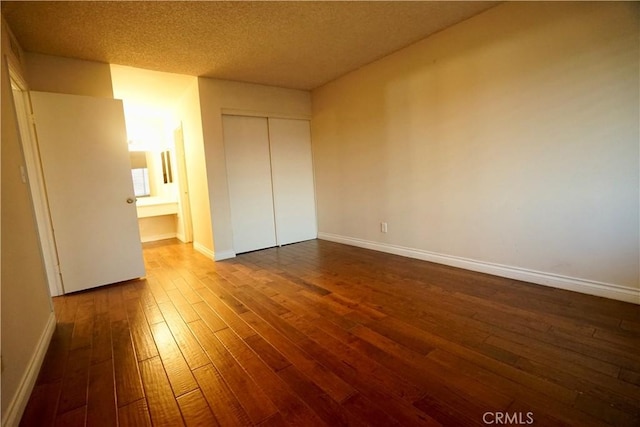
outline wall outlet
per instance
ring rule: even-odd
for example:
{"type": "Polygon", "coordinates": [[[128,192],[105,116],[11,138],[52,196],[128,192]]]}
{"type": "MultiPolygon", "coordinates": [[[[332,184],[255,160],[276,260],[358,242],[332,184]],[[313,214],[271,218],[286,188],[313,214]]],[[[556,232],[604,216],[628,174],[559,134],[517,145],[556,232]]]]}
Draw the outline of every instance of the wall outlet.
{"type": "Polygon", "coordinates": [[[381,222],[380,225],[380,231],[383,233],[387,233],[388,229],[387,222],[381,222]]]}

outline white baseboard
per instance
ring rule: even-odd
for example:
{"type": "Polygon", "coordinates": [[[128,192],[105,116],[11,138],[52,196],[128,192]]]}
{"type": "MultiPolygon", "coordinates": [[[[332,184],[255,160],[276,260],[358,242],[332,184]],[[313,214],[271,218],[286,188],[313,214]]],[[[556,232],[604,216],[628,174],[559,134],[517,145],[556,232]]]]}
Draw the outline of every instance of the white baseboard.
{"type": "Polygon", "coordinates": [[[607,298],[633,303],[640,304],[640,290],[624,286],[575,278],[532,270],[491,263],[447,255],[416,249],[359,239],[327,233],[319,232],[318,239],[326,240],[383,252],[432,262],[513,279],[607,298]]]}
{"type": "Polygon", "coordinates": [[[226,250],[228,251],[216,251],[215,253],[214,260],[217,261],[233,258],[236,256],[235,252],[231,250],[226,250]]]}
{"type": "Polygon", "coordinates": [[[167,233],[165,234],[157,235],[145,236],[141,236],[141,242],[144,243],[162,240],[170,239],[175,238],[177,237],[176,233],[167,233]]]}
{"type": "Polygon", "coordinates": [[[208,258],[213,260],[214,258],[214,252],[210,249],[201,244],[201,243],[194,241],[193,244],[193,248],[198,252],[199,252],[204,255],[208,258]]]}
{"type": "Polygon", "coordinates": [[[56,320],[54,312],[52,311],[45,327],[38,342],[35,350],[29,362],[16,392],[2,417],[2,427],[11,427],[18,426],[36,381],[50,342],[56,326],[56,320]]]}
{"type": "Polygon", "coordinates": [[[209,258],[215,261],[219,261],[232,258],[236,256],[235,252],[231,250],[223,251],[212,251],[201,244],[194,241],[193,244],[194,249],[209,258]]]}

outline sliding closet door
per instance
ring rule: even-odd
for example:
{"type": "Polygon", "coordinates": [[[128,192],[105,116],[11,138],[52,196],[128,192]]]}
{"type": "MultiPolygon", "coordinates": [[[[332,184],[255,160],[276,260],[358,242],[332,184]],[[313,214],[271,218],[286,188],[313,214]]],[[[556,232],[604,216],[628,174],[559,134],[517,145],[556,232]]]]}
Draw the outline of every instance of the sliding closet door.
{"type": "Polygon", "coordinates": [[[272,190],[268,132],[268,122],[266,118],[237,116],[225,116],[223,118],[224,140],[231,212],[234,249],[236,253],[241,253],[276,246],[276,240],[272,190]]]}
{"type": "Polygon", "coordinates": [[[313,171],[309,122],[305,120],[281,119],[275,119],[269,118],[269,135],[271,151],[271,159],[276,228],[277,232],[277,244],[282,245],[317,238],[317,228],[313,171]]]}

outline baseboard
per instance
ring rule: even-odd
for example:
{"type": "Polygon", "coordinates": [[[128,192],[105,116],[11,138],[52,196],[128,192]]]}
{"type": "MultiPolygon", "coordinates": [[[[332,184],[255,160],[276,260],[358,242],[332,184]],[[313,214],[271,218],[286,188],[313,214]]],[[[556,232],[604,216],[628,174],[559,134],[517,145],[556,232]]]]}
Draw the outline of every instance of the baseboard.
{"type": "Polygon", "coordinates": [[[633,303],[640,304],[640,290],[624,286],[569,277],[538,271],[485,262],[459,257],[452,256],[416,249],[365,240],[332,234],[319,232],[318,239],[331,241],[378,251],[432,262],[513,279],[607,298],[633,303]]]}
{"type": "Polygon", "coordinates": [[[236,256],[235,252],[231,250],[226,250],[228,251],[216,251],[215,253],[214,260],[217,261],[233,258],[236,256]]]}
{"type": "Polygon", "coordinates": [[[198,242],[194,241],[193,244],[193,248],[198,252],[204,255],[208,258],[213,260],[215,255],[213,251],[205,246],[198,242]]]}
{"type": "Polygon", "coordinates": [[[162,240],[170,239],[175,238],[177,237],[176,233],[166,233],[166,234],[147,236],[142,236],[141,238],[141,242],[144,243],[162,240]]]}
{"type": "Polygon", "coordinates": [[[53,310],[50,315],[44,330],[38,342],[35,350],[29,362],[15,394],[2,417],[2,427],[11,427],[18,426],[36,381],[50,342],[56,326],[56,319],[53,310]]]}

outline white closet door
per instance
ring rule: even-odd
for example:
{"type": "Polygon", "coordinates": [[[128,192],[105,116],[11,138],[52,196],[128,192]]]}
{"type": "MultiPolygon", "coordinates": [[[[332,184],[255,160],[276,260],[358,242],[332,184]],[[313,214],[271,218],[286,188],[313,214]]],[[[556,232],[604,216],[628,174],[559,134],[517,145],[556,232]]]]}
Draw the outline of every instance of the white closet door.
{"type": "Polygon", "coordinates": [[[269,118],[269,137],[270,141],[274,204],[277,235],[277,244],[282,245],[317,238],[317,230],[314,183],[310,133],[309,121],[304,120],[282,119],[275,119],[269,118]]]}
{"type": "Polygon", "coordinates": [[[235,253],[241,253],[276,246],[276,240],[272,190],[268,132],[268,123],[266,118],[238,116],[225,116],[223,118],[224,140],[232,224],[233,239],[235,253]]]}

